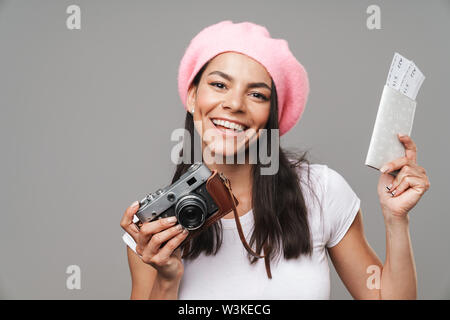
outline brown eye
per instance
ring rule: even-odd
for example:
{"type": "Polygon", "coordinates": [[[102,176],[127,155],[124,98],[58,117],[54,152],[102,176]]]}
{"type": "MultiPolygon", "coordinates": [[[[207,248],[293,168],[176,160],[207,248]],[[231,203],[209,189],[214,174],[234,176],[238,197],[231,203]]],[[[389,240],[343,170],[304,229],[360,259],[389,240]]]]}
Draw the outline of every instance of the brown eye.
{"type": "Polygon", "coordinates": [[[219,88],[222,89],[226,86],[225,85],[221,83],[217,82],[212,82],[211,85],[219,88]]]}
{"type": "Polygon", "coordinates": [[[259,93],[252,93],[253,95],[257,95],[253,97],[255,97],[262,100],[267,101],[268,99],[267,97],[259,93]]]}

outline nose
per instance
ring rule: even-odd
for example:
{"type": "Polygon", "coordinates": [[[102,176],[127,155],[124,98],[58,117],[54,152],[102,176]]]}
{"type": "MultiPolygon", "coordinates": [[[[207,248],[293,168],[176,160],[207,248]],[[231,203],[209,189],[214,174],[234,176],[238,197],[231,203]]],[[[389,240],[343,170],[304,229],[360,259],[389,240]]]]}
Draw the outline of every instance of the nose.
{"type": "Polygon", "coordinates": [[[227,109],[232,112],[237,112],[246,110],[245,109],[245,105],[244,98],[236,89],[233,93],[233,90],[230,90],[225,100],[222,104],[223,109],[227,109]]]}

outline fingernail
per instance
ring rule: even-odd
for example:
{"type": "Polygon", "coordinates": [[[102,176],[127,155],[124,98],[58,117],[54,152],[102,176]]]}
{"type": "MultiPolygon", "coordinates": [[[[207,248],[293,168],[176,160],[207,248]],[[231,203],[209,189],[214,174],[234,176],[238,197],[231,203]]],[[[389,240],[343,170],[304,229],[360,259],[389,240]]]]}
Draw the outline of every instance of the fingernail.
{"type": "Polygon", "coordinates": [[[389,186],[385,186],[387,190],[389,190],[390,192],[392,185],[391,183],[389,186]]]}
{"type": "Polygon", "coordinates": [[[397,190],[394,190],[392,193],[391,191],[392,197],[394,197],[397,190]]]}
{"type": "Polygon", "coordinates": [[[173,216],[168,218],[167,217],[166,221],[168,224],[173,223],[177,221],[176,217],[173,216]]]}
{"type": "Polygon", "coordinates": [[[384,173],[390,168],[386,165],[385,165],[381,167],[380,171],[383,173],[384,173]]]}
{"type": "Polygon", "coordinates": [[[398,133],[398,136],[401,138],[406,136],[406,134],[398,133]]]}
{"type": "Polygon", "coordinates": [[[184,229],[182,233],[185,234],[187,234],[189,231],[186,229],[184,229]]]}
{"type": "Polygon", "coordinates": [[[139,202],[138,201],[134,201],[131,205],[131,208],[133,208],[137,206],[139,202]]]}

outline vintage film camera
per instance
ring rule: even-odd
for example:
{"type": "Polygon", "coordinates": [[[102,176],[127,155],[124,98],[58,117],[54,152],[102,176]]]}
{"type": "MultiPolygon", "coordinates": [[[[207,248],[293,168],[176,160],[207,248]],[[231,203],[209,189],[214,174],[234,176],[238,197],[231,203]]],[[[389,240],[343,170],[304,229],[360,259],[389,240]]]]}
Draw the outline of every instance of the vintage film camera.
{"type": "Polygon", "coordinates": [[[186,229],[191,230],[199,230],[210,225],[232,210],[233,204],[232,195],[235,201],[234,206],[238,204],[237,200],[232,194],[228,179],[216,171],[211,172],[207,166],[201,162],[197,162],[190,166],[188,170],[173,184],[148,195],[139,202],[140,207],[136,214],[141,223],[149,222],[159,219],[171,216],[175,216],[180,224],[186,229]]]}

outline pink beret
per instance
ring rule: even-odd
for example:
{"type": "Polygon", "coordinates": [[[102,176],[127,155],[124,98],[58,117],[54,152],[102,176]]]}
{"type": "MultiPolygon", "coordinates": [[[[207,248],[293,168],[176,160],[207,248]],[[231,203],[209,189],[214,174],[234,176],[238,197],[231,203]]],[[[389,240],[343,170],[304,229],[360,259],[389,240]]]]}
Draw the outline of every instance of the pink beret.
{"type": "Polygon", "coordinates": [[[307,72],[290,51],[286,40],[271,38],[269,33],[265,27],[250,22],[234,23],[230,20],[226,20],[205,28],[192,39],[180,63],[178,74],[178,89],[180,97],[185,108],[187,111],[187,95],[188,89],[196,74],[210,59],[223,52],[232,51],[244,54],[254,59],[264,66],[272,78],[276,86],[278,101],[278,111],[280,135],[284,134],[294,126],[300,118],[304,110],[309,92],[309,83],[307,72]]]}

